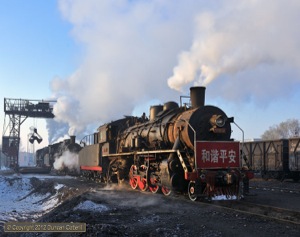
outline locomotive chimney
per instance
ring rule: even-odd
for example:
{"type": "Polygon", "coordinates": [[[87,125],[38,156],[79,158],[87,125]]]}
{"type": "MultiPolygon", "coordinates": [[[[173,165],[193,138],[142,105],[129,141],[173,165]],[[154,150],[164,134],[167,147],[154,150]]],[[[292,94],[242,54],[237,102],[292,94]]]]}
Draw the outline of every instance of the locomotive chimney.
{"type": "Polygon", "coordinates": [[[75,144],[75,140],[76,136],[72,135],[74,136],[70,136],[70,142],[71,144],[75,144]]]}
{"type": "Polygon", "coordinates": [[[205,87],[191,87],[190,90],[190,96],[191,104],[192,108],[196,108],[201,107],[205,105],[205,87]]]}

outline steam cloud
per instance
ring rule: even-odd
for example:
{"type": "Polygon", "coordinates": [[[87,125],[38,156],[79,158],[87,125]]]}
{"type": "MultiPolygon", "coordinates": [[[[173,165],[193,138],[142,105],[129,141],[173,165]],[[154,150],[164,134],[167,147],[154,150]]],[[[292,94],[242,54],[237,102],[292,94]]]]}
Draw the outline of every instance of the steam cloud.
{"type": "Polygon", "coordinates": [[[79,161],[78,154],[70,152],[71,151],[65,151],[60,157],[56,157],[55,160],[55,162],[53,164],[54,169],[59,170],[64,170],[62,169],[67,168],[71,171],[75,171],[79,173],[80,169],[79,165],[79,161]]]}
{"type": "MultiPolygon", "coordinates": [[[[168,87],[166,80],[170,75],[172,67],[176,62],[176,55],[181,49],[183,45],[189,45],[192,32],[190,28],[183,34],[177,28],[184,29],[187,22],[191,25],[193,21],[192,13],[196,10],[191,6],[186,6],[185,2],[169,3],[162,1],[97,1],[93,0],[85,1],[76,0],[72,1],[60,0],[59,5],[60,11],[65,19],[73,25],[72,36],[83,48],[82,62],[76,71],[69,78],[54,78],[50,83],[53,96],[59,101],[54,105],[55,122],[69,124],[69,135],[75,134],[80,139],[80,133],[87,130],[89,124],[95,132],[95,127],[112,120],[118,119],[125,115],[131,115],[135,107],[148,103],[151,99],[158,99],[164,102],[171,100],[178,100],[179,94],[168,87]],[[179,17],[183,9],[187,13],[179,17]]],[[[54,123],[48,125],[49,134],[53,135],[48,140],[53,141],[66,134],[57,134],[61,130],[57,130],[54,123]]],[[[149,112],[149,107],[140,113],[149,112]]]]}
{"type": "MultiPolygon", "coordinates": [[[[274,98],[292,91],[295,86],[299,87],[300,45],[300,32],[297,27],[300,17],[300,2],[296,0],[281,1],[271,0],[185,1],[103,1],[59,0],[59,8],[64,18],[73,25],[72,36],[82,46],[83,58],[79,67],[69,78],[53,78],[51,85],[53,95],[58,101],[54,106],[55,122],[48,125],[50,142],[63,136],[66,129],[56,129],[57,122],[69,126],[69,135],[78,135],[90,128],[93,132],[95,127],[105,122],[120,118],[124,115],[130,115],[136,106],[140,106],[155,98],[163,102],[174,100],[178,101],[179,95],[188,94],[187,87],[194,85],[211,85],[210,94],[222,94],[223,99],[232,100],[242,100],[254,98],[259,101],[270,101],[274,98]],[[211,83],[216,77],[221,84],[211,83]]],[[[150,108],[145,108],[145,113],[150,108]]]]}
{"type": "MultiPolygon", "coordinates": [[[[300,2],[292,0],[290,1],[275,1],[271,0],[261,1],[254,0],[252,1],[226,1],[225,6],[220,7],[218,11],[209,11],[198,15],[196,19],[196,33],[190,50],[182,52],[179,56],[178,64],[173,70],[173,76],[168,79],[168,84],[172,89],[181,90],[183,86],[192,82],[196,85],[202,85],[206,86],[215,79],[221,76],[226,75],[236,76],[238,73],[257,69],[259,67],[263,70],[276,70],[278,73],[278,68],[292,70],[296,70],[299,76],[300,60],[299,52],[300,50],[300,34],[295,23],[300,21],[300,2]]],[[[257,75],[262,83],[269,79],[260,77],[263,73],[257,75]]],[[[280,85],[278,78],[273,78],[279,89],[280,85]]],[[[240,87],[241,90],[245,88],[240,87]]]]}

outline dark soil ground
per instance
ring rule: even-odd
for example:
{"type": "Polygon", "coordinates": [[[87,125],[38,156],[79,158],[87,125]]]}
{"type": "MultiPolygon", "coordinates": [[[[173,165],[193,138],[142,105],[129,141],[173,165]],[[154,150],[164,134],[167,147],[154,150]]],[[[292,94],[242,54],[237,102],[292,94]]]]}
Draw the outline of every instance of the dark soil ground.
{"type": "MultiPolygon", "coordinates": [[[[132,190],[126,185],[122,187],[116,186],[109,186],[78,180],[66,179],[62,177],[59,182],[69,186],[71,191],[63,197],[63,203],[36,221],[36,223],[86,223],[86,232],[82,233],[25,233],[5,234],[8,236],[179,236],[203,236],[207,237],[214,236],[268,236],[272,237],[281,236],[298,237],[300,232],[300,225],[279,221],[265,217],[240,212],[215,206],[198,201],[194,202],[190,201],[187,197],[181,196],[166,197],[161,194],[153,194],[149,192],[141,192],[137,190],[132,190]]],[[[255,190],[257,196],[251,196],[251,199],[260,199],[260,193],[255,190]]],[[[36,187],[42,187],[38,180],[34,180],[37,184],[36,187]]],[[[49,183],[43,186],[51,189],[51,184],[49,183]]],[[[273,198],[278,194],[274,193],[270,194],[273,198]]],[[[281,202],[289,202],[288,199],[281,202]]],[[[54,182],[58,182],[56,178],[54,182]]]]}

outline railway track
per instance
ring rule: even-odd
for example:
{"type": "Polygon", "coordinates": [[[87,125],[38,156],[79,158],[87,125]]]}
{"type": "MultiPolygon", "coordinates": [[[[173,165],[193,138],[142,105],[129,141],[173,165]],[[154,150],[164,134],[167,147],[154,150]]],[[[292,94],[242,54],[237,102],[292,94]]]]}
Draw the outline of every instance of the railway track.
{"type": "Polygon", "coordinates": [[[279,221],[288,222],[294,224],[300,225],[300,212],[298,211],[291,210],[272,206],[257,204],[252,203],[245,201],[219,201],[214,203],[210,203],[209,205],[217,206],[223,208],[240,212],[253,215],[257,215],[258,216],[276,220],[279,221]]]}
{"type": "MultiPolygon", "coordinates": [[[[204,201],[200,201],[196,200],[198,201],[192,202],[196,205],[205,205],[212,206],[220,208],[227,210],[235,211],[246,214],[253,215],[265,218],[288,223],[293,224],[300,225],[300,212],[296,210],[293,210],[274,206],[258,204],[244,200],[232,200],[204,201]]],[[[167,198],[173,198],[177,199],[181,201],[191,202],[188,197],[188,196],[180,194],[174,194],[174,193],[167,198]]],[[[138,190],[131,190],[131,191],[144,193],[144,191],[138,190]]],[[[155,195],[161,195],[159,194],[152,194],[155,195]]]]}
{"type": "MultiPolygon", "coordinates": [[[[258,204],[244,200],[236,201],[238,200],[226,200],[224,201],[214,201],[210,202],[202,201],[196,201],[195,204],[204,205],[209,205],[214,206],[228,210],[231,210],[252,215],[254,215],[279,221],[300,225],[300,212],[296,210],[293,210],[274,206],[258,204]]],[[[260,190],[270,192],[275,192],[295,194],[299,194],[300,190],[298,189],[279,187],[269,186],[255,185],[250,187],[253,190],[260,190]]],[[[172,194],[171,198],[179,199],[183,201],[191,202],[188,197],[180,194],[172,194]]],[[[144,193],[145,192],[138,189],[134,190],[128,189],[131,191],[144,193]]],[[[155,195],[160,195],[158,194],[152,194],[155,195]]],[[[170,198],[169,196],[165,198],[170,198]]]]}
{"type": "Polygon", "coordinates": [[[277,187],[271,186],[273,187],[267,186],[250,186],[250,189],[255,190],[260,190],[267,191],[278,192],[291,193],[300,194],[300,189],[289,188],[277,187]]]}
{"type": "MultiPolygon", "coordinates": [[[[212,206],[224,209],[226,210],[235,211],[246,214],[253,215],[265,218],[292,224],[300,225],[300,212],[296,210],[293,210],[274,206],[258,204],[244,200],[231,200],[205,201],[200,201],[196,200],[194,204],[212,206]]],[[[188,202],[192,202],[187,197],[180,195],[173,195],[174,198],[183,199],[188,202]]]]}
{"type": "MultiPolygon", "coordinates": [[[[258,216],[279,221],[293,224],[300,225],[300,211],[294,210],[268,205],[257,204],[246,200],[220,200],[208,202],[206,201],[196,201],[195,204],[202,205],[207,205],[225,209],[227,210],[231,210],[247,214],[252,215],[258,216]]],[[[266,191],[274,191],[292,193],[299,194],[300,190],[296,189],[285,188],[277,187],[264,187],[251,187],[254,189],[260,189],[266,191]]],[[[183,201],[191,202],[188,197],[180,194],[172,194],[171,198],[179,199],[183,201]]],[[[143,193],[143,191],[137,190],[131,190],[134,191],[138,191],[143,193]]],[[[157,193],[153,195],[158,195],[157,193]]],[[[170,198],[169,196],[165,198],[170,198]]]]}

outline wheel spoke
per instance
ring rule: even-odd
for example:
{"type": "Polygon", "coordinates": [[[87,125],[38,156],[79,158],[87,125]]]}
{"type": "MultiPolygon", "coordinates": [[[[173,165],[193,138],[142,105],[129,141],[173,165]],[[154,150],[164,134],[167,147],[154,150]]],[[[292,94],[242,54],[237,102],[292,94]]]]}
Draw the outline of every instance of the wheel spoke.
{"type": "Polygon", "coordinates": [[[171,193],[171,189],[167,188],[166,186],[162,186],[161,189],[162,193],[166,196],[169,196],[171,193]]]}
{"type": "Polygon", "coordinates": [[[159,186],[157,185],[153,186],[149,186],[149,190],[153,193],[157,193],[159,190],[159,186]]]}
{"type": "Polygon", "coordinates": [[[132,189],[136,189],[138,185],[138,181],[137,177],[134,176],[134,174],[135,166],[131,166],[129,173],[129,183],[132,189]]]}
{"type": "Polygon", "coordinates": [[[131,189],[136,189],[138,185],[137,178],[136,177],[132,177],[131,179],[130,177],[130,186],[133,188],[131,189]]]}
{"type": "Polygon", "coordinates": [[[197,200],[196,187],[196,185],[194,181],[190,181],[188,187],[188,195],[190,199],[190,200],[195,201],[197,200]]]}
{"type": "Polygon", "coordinates": [[[146,191],[148,188],[148,186],[146,178],[141,178],[141,179],[139,183],[139,187],[141,191],[146,191]]]}
{"type": "Polygon", "coordinates": [[[157,193],[160,189],[160,188],[157,184],[157,180],[154,178],[150,178],[149,190],[153,193],[157,193]]]}

